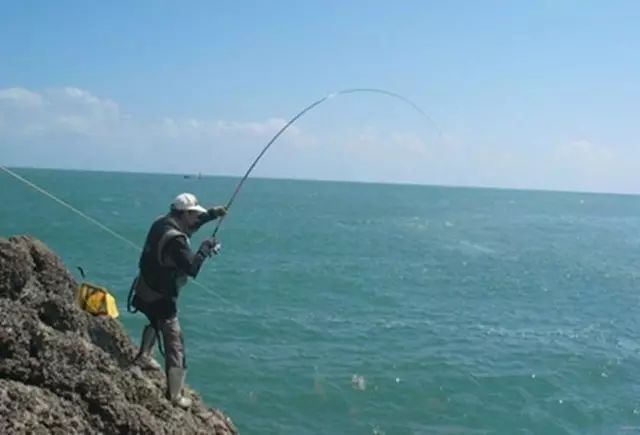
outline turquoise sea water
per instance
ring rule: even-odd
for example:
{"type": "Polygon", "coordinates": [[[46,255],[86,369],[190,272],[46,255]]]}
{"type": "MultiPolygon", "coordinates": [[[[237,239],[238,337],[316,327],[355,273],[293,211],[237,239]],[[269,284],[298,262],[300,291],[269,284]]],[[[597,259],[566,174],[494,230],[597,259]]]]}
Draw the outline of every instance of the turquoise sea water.
{"type": "MultiPolygon", "coordinates": [[[[181,296],[180,309],[188,356],[188,381],[208,403],[228,413],[245,434],[640,434],[640,351],[639,336],[640,238],[640,198],[631,196],[249,179],[219,234],[224,247],[221,255],[206,264],[199,278],[209,291],[190,284],[181,296]]],[[[7,175],[0,172],[0,235],[33,234],[59,253],[71,270],[83,265],[91,280],[107,286],[118,296],[123,322],[137,343],[144,318],[125,312],[126,295],[138,263],[136,250],[7,175]]],[[[165,212],[175,194],[191,190],[209,205],[226,202],[238,179],[210,177],[189,180],[179,176],[17,169],[19,173],[141,246],[152,219],[165,212]]],[[[208,232],[206,228],[193,239],[196,245],[208,232]]]]}

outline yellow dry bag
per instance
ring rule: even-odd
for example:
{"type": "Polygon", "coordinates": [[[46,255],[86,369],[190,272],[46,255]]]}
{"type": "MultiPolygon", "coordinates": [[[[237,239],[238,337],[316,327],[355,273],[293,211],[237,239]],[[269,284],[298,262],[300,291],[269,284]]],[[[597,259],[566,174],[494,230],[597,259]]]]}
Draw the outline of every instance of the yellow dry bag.
{"type": "Polygon", "coordinates": [[[110,294],[106,288],[83,282],[78,288],[76,292],[76,300],[79,306],[84,310],[94,315],[98,316],[102,315],[117,318],[119,314],[115,298],[110,294]]]}

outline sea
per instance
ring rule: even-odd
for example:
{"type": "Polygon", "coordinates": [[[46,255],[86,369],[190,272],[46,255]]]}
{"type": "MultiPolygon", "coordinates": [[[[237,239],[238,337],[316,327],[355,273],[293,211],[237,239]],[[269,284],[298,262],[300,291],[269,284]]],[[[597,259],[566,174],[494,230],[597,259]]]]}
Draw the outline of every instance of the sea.
{"type": "MultiPolygon", "coordinates": [[[[183,290],[178,303],[185,337],[189,383],[208,403],[229,415],[243,434],[541,434],[639,434],[640,422],[640,196],[624,195],[248,178],[218,232],[222,253],[208,260],[197,279],[183,290]]],[[[26,169],[13,170],[66,204],[61,203],[5,173],[0,173],[0,237],[29,233],[43,241],[60,255],[69,269],[80,279],[77,267],[83,267],[89,281],[108,287],[117,298],[122,324],[137,344],[145,321],[142,315],[126,312],[126,296],[137,269],[139,251],[152,220],[168,211],[169,204],[178,193],[193,192],[205,206],[225,205],[240,179],[224,177],[26,169]]],[[[215,223],[208,224],[192,238],[194,247],[211,234],[215,223]]]]}

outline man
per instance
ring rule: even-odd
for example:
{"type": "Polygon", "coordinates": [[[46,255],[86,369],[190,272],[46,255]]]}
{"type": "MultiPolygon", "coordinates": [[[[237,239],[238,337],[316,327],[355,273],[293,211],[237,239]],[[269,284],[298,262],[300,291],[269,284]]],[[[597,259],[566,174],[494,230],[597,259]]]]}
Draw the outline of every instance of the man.
{"type": "Polygon", "coordinates": [[[219,253],[221,246],[214,238],[205,239],[195,253],[190,249],[190,236],[204,224],[226,214],[226,208],[221,206],[215,207],[208,210],[200,206],[196,197],[189,193],[182,193],[175,198],[168,214],[157,219],[152,225],[148,233],[139,263],[139,273],[133,285],[134,294],[131,302],[134,307],[146,315],[150,323],[143,329],[141,347],[134,361],[145,368],[161,369],[159,365],[153,358],[152,354],[157,335],[161,334],[165,352],[165,368],[167,379],[167,396],[173,404],[186,409],[191,406],[191,400],[181,395],[186,371],[184,343],[177,313],[177,299],[181,288],[187,283],[188,277],[195,278],[206,258],[219,253]]]}

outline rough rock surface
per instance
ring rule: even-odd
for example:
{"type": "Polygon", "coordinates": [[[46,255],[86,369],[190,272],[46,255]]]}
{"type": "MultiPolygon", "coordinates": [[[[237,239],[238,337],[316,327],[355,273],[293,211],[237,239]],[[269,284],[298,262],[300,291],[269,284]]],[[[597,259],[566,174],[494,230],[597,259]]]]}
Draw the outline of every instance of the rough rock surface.
{"type": "Polygon", "coordinates": [[[175,407],[164,397],[165,381],[163,371],[144,371],[130,363],[137,350],[117,319],[91,316],[74,305],[74,292],[77,284],[60,259],[41,242],[29,237],[20,236],[0,240],[0,434],[153,434],[233,434],[238,433],[230,419],[217,410],[208,408],[194,391],[186,389],[186,395],[193,399],[194,405],[188,412],[175,407]]]}

